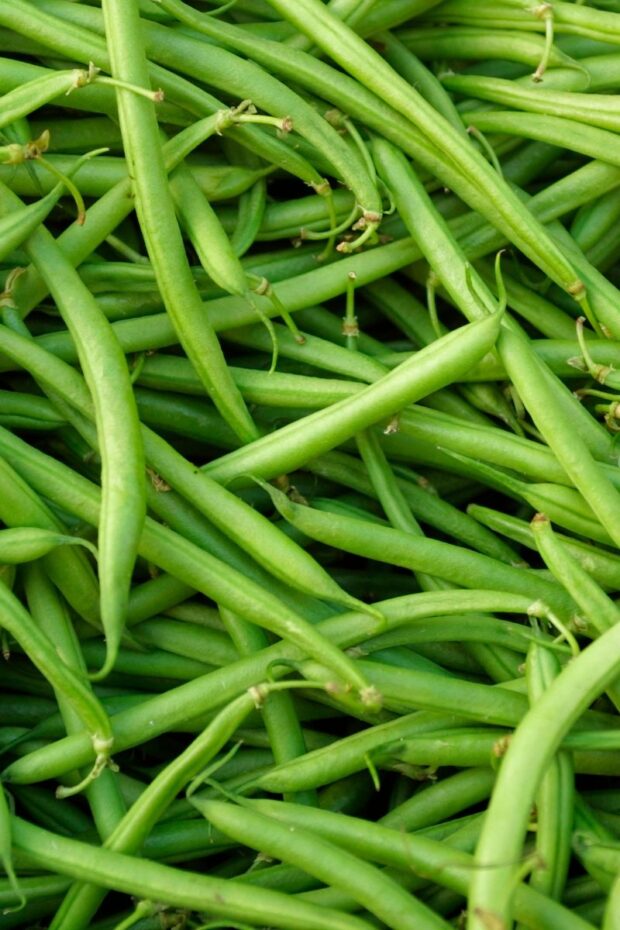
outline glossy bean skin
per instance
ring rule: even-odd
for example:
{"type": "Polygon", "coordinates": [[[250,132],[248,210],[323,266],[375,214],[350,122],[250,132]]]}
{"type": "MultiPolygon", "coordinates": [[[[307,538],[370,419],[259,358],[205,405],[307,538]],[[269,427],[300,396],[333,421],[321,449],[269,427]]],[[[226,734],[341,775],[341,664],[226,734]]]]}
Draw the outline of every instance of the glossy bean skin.
{"type": "MultiPolygon", "coordinates": [[[[544,867],[534,868],[529,883],[538,890],[557,900],[562,898],[567,879],[571,856],[571,844],[574,809],[576,755],[572,757],[569,753],[561,751],[553,759],[542,780],[536,800],[537,821],[536,850],[544,867]]],[[[546,652],[533,648],[528,655],[527,676],[530,701],[533,706],[560,670],[557,658],[546,652]]]]}

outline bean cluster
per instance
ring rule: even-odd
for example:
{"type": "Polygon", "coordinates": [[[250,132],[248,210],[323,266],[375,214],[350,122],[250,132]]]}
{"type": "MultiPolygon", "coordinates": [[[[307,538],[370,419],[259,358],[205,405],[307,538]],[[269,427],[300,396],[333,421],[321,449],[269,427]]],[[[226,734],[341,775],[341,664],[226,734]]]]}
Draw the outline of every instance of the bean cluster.
{"type": "Polygon", "coordinates": [[[616,441],[620,428],[620,1],[502,0],[0,0],[0,930],[267,930],[620,930],[620,460],[616,441]]]}

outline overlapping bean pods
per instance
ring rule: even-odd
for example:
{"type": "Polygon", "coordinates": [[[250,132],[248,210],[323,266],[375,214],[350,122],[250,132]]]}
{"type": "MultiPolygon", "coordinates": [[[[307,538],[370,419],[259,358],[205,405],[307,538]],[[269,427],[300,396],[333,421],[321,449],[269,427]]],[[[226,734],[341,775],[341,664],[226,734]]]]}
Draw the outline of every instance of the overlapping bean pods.
{"type": "Polygon", "coordinates": [[[620,291],[619,4],[614,0],[532,3],[527,0],[186,0],[0,0],[0,928],[8,930],[216,930],[368,930],[372,927],[490,930],[617,930],[620,895],[620,726],[620,529],[620,291]]]}

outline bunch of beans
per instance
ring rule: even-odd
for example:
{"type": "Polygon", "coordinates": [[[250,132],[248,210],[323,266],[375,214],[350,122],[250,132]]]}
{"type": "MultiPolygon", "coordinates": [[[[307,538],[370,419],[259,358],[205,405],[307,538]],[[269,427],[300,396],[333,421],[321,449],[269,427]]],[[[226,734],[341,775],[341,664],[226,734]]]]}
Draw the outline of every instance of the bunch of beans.
{"type": "Polygon", "coordinates": [[[620,2],[616,0],[219,0],[0,0],[0,930],[266,930],[618,930],[620,926],[620,508],[620,2]]]}

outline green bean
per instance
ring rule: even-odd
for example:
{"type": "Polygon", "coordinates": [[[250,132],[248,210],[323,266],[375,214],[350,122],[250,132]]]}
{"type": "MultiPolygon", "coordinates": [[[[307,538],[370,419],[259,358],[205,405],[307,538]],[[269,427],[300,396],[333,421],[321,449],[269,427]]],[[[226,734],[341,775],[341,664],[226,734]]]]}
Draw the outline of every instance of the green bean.
{"type": "MultiPolygon", "coordinates": [[[[238,196],[272,169],[269,168],[249,169],[234,165],[205,165],[189,160],[193,175],[202,192],[214,202],[238,196]]],[[[80,173],[80,189],[84,196],[95,197],[112,196],[113,187],[124,182],[127,176],[127,162],[118,156],[99,156],[90,165],[88,161],[80,173]]],[[[18,194],[24,196],[36,196],[40,194],[39,185],[47,197],[54,188],[54,177],[35,162],[33,166],[33,177],[8,166],[0,165],[0,178],[18,194]]],[[[53,167],[64,173],[74,170],[78,160],[74,155],[46,155],[46,160],[53,167]]]]}
{"type": "Polygon", "coordinates": [[[489,78],[477,78],[473,76],[448,76],[443,79],[444,86],[449,89],[468,96],[497,103],[523,111],[568,118],[575,121],[615,132],[620,124],[615,116],[608,96],[593,94],[580,94],[547,90],[535,91],[531,88],[521,86],[512,82],[489,78]]]}
{"type": "MultiPolygon", "coordinates": [[[[201,311],[199,297],[189,270],[169,193],[154,111],[145,99],[120,89],[117,94],[121,128],[126,155],[132,167],[136,205],[148,251],[153,263],[159,289],[182,343],[218,409],[243,441],[251,441],[258,435],[247,409],[230,376],[216,338],[201,311]]],[[[148,74],[139,31],[137,9],[125,3],[120,9],[112,0],[103,6],[113,71],[124,81],[142,86],[148,83],[148,74]]]]}
{"type": "MultiPolygon", "coordinates": [[[[64,877],[54,875],[44,876],[24,877],[20,878],[20,886],[27,900],[31,902],[41,898],[50,898],[64,893],[69,884],[70,880],[64,877]]],[[[7,907],[19,904],[20,898],[9,884],[3,881],[0,887],[0,904],[5,912],[7,907]]]]}
{"type": "MultiPolygon", "coordinates": [[[[242,695],[220,712],[203,732],[171,763],[163,769],[147,787],[106,841],[105,848],[124,853],[136,853],[170,802],[187,783],[206,767],[213,757],[231,738],[261,697],[263,687],[268,692],[269,686],[257,686],[254,691],[242,695]]],[[[55,927],[70,927],[77,923],[88,924],[103,898],[102,890],[96,885],[80,883],[70,889],[55,919],[55,927]]]]}
{"type": "MultiPolygon", "coordinates": [[[[310,817],[301,806],[266,800],[253,800],[246,803],[292,826],[304,827],[357,854],[385,864],[410,871],[463,893],[471,881],[473,858],[453,844],[447,849],[441,843],[416,834],[398,832],[399,840],[395,842],[396,831],[367,821],[320,810],[310,812],[310,817]]],[[[545,927],[549,930],[560,923],[575,930],[590,930],[590,926],[577,915],[524,885],[520,884],[515,895],[515,909],[519,918],[527,921],[528,925],[539,930],[545,927]]]]}
{"type": "Polygon", "coordinates": [[[91,78],[86,70],[74,69],[67,71],[57,71],[31,81],[2,96],[2,118],[0,118],[0,126],[4,127],[20,117],[27,115],[33,111],[63,94],[68,94],[72,91],[90,83],[91,78]]]}
{"type": "Polygon", "coordinates": [[[546,142],[597,159],[605,160],[616,167],[620,166],[620,151],[617,150],[615,133],[592,126],[586,126],[574,119],[536,114],[507,111],[484,112],[476,111],[466,114],[466,121],[484,132],[521,135],[527,138],[546,142]]]}
{"type": "MultiPolygon", "coordinates": [[[[450,0],[442,6],[441,22],[476,22],[479,16],[484,21],[499,28],[516,28],[537,31],[544,31],[544,25],[540,17],[534,15],[524,2],[505,0],[501,7],[490,3],[483,3],[473,11],[458,0],[450,0]]],[[[554,3],[553,12],[554,30],[560,34],[565,33],[595,38],[607,42],[617,42],[617,35],[615,31],[617,20],[615,14],[600,10],[585,10],[578,5],[565,2],[554,3]]],[[[428,20],[434,19],[433,13],[429,12],[428,20]]]]}
{"type": "Polygon", "coordinates": [[[83,545],[92,552],[97,552],[89,541],[81,538],[60,533],[50,530],[31,527],[17,527],[10,529],[0,530],[0,561],[10,564],[20,564],[24,562],[33,561],[46,555],[54,548],[61,545],[83,545]]]}
{"type": "Polygon", "coordinates": [[[363,645],[356,648],[358,652],[364,654],[373,654],[382,648],[401,644],[412,646],[426,642],[438,643],[445,642],[479,642],[494,645],[503,646],[512,651],[523,653],[527,650],[529,640],[532,635],[520,625],[511,624],[486,615],[468,614],[459,618],[437,616],[430,622],[410,622],[386,634],[380,634],[365,641],[363,645]]]}
{"type": "Polygon", "coordinates": [[[289,828],[249,807],[239,807],[219,801],[204,801],[195,797],[193,803],[217,827],[240,841],[308,871],[330,885],[350,894],[372,913],[397,930],[401,928],[443,928],[448,926],[445,922],[385,875],[355,855],[338,848],[303,828],[296,828],[292,841],[289,828]]]}
{"type": "Polygon", "coordinates": [[[610,890],[605,909],[602,926],[603,930],[616,930],[620,926],[620,922],[618,917],[620,900],[620,880],[616,880],[610,890]]]}
{"type": "Polygon", "coordinates": [[[571,612],[570,600],[557,588],[542,579],[538,579],[529,573],[524,577],[522,571],[483,555],[431,539],[419,539],[395,529],[373,525],[371,534],[364,521],[342,515],[324,514],[315,509],[294,503],[278,490],[270,486],[266,486],[278,510],[284,518],[310,537],[353,553],[439,576],[465,587],[491,585],[516,593],[531,593],[565,616],[571,612]]]}
{"type": "Polygon", "coordinates": [[[532,520],[531,527],[537,547],[554,574],[576,600],[585,616],[595,632],[600,635],[615,625],[620,617],[618,609],[612,600],[608,598],[597,584],[565,549],[564,545],[553,533],[549,520],[540,513],[532,520]]]}
{"type": "Polygon", "coordinates": [[[409,47],[402,43],[399,37],[394,36],[388,32],[382,32],[377,37],[377,41],[381,43],[382,51],[382,56],[394,69],[400,75],[419,91],[424,98],[456,128],[458,132],[463,133],[463,125],[458,112],[449,95],[444,91],[442,84],[430,70],[424,66],[409,47]]]}
{"type": "MultiPolygon", "coordinates": [[[[406,27],[398,32],[398,37],[405,46],[423,60],[451,58],[482,60],[498,58],[504,60],[516,61],[535,68],[540,62],[544,48],[544,40],[526,32],[490,30],[481,24],[474,26],[458,26],[448,29],[434,28],[406,27]]],[[[548,62],[548,67],[574,67],[573,59],[554,44],[548,62]]]]}
{"type": "MultiPolygon", "coordinates": [[[[520,558],[513,549],[497,545],[497,537],[483,537],[475,532],[472,527],[463,520],[463,513],[435,494],[431,493],[418,483],[396,477],[396,485],[415,517],[444,532],[485,554],[511,564],[519,564],[520,558]]],[[[357,462],[353,457],[340,452],[331,452],[309,463],[307,467],[312,473],[326,477],[366,494],[375,497],[376,493],[357,462]]]]}
{"type": "Polygon", "coordinates": [[[399,805],[381,818],[380,822],[382,826],[405,831],[411,833],[460,813],[468,807],[486,800],[490,795],[495,779],[495,772],[490,768],[471,768],[445,778],[415,793],[411,798],[399,805]]]}
{"type": "Polygon", "coordinates": [[[64,424],[64,421],[45,398],[36,395],[23,393],[15,391],[0,391],[0,416],[3,425],[8,428],[45,429],[54,429],[64,424]]]}
{"type": "MultiPolygon", "coordinates": [[[[89,622],[98,625],[99,621],[98,605],[99,601],[99,593],[96,581],[89,561],[79,548],[65,547],[51,551],[45,558],[45,566],[54,582],[78,614],[89,622]]],[[[4,459],[0,457],[0,519],[9,526],[30,525],[58,533],[62,533],[63,527],[39,497],[4,459]]]]}
{"type": "Polygon", "coordinates": [[[494,344],[499,326],[497,315],[461,328],[424,349],[411,360],[353,397],[307,417],[253,443],[247,454],[242,450],[230,453],[204,469],[217,481],[224,481],[249,471],[264,477],[270,477],[297,467],[310,457],[315,457],[328,450],[381,418],[392,415],[407,404],[439,388],[475,363],[494,344]]]}
{"type": "Polygon", "coordinates": [[[591,702],[618,674],[614,642],[620,635],[620,627],[616,626],[604,632],[601,637],[593,642],[558,675],[516,729],[501,767],[476,852],[476,862],[495,862],[497,869],[476,871],[472,877],[469,900],[472,928],[482,929],[487,912],[506,922],[511,910],[511,895],[516,869],[512,863],[518,859],[532,801],[542,777],[562,738],[591,702]],[[539,737],[541,724],[545,733],[544,743],[539,737]],[[537,755],[532,755],[532,740],[538,748],[537,755]],[[498,821],[502,824],[500,832],[495,828],[498,821]]]}
{"type": "MultiPolygon", "coordinates": [[[[111,663],[122,631],[136,544],[145,510],[142,489],[143,459],[140,438],[137,432],[137,415],[124,356],[95,302],[49,234],[42,228],[35,233],[30,242],[36,239],[36,256],[31,252],[41,274],[47,281],[63,314],[77,346],[85,376],[94,401],[103,457],[103,501],[99,543],[99,554],[102,620],[105,626],[111,663]]],[[[14,204],[17,199],[4,187],[0,187],[4,207],[14,204]]]]}
{"type": "Polygon", "coordinates": [[[48,153],[55,151],[69,153],[73,151],[79,154],[92,149],[106,147],[111,150],[120,150],[122,146],[122,139],[117,125],[110,118],[98,116],[82,116],[79,121],[63,118],[39,120],[33,119],[29,120],[30,130],[33,138],[38,138],[45,129],[50,135],[48,153]]]}
{"type": "Polygon", "coordinates": [[[140,584],[133,585],[128,605],[127,622],[129,626],[175,607],[196,593],[195,589],[166,573],[162,573],[156,577],[140,584]]]}
{"type": "Polygon", "coordinates": [[[0,599],[2,610],[2,625],[26,650],[31,660],[49,682],[62,694],[79,715],[91,734],[92,745],[96,756],[95,766],[90,776],[95,777],[108,761],[113,739],[107,715],[95,697],[82,680],[71,668],[63,663],[59,666],[55,650],[47,638],[38,628],[21,604],[4,585],[0,585],[0,599]]]}
{"type": "Polygon", "coordinates": [[[0,219],[0,235],[2,243],[0,250],[0,260],[3,260],[30,237],[30,236],[43,222],[60,197],[64,188],[64,183],[60,182],[55,185],[50,192],[35,203],[19,208],[0,219]]]}
{"type": "Polygon", "coordinates": [[[68,800],[60,801],[46,789],[29,786],[14,786],[12,790],[21,809],[25,809],[39,824],[67,836],[84,834],[92,832],[93,824],[91,818],[68,800]]]}
{"type": "Polygon", "coordinates": [[[158,616],[156,619],[144,621],[132,629],[132,634],[136,640],[172,653],[202,661],[208,664],[222,666],[235,661],[238,657],[238,653],[228,637],[222,632],[214,630],[207,630],[203,627],[193,623],[177,621],[158,616]]]}
{"type": "MultiPolygon", "coordinates": [[[[144,688],[153,687],[153,683],[147,679],[153,679],[163,687],[173,687],[179,682],[192,681],[210,672],[215,666],[200,660],[172,654],[168,650],[150,649],[141,653],[120,647],[112,675],[112,682],[121,687],[135,687],[139,680],[144,688]]],[[[83,643],[82,650],[85,661],[90,664],[100,660],[104,650],[104,644],[96,640],[90,640],[83,643]]]]}
{"type": "Polygon", "coordinates": [[[17,900],[16,910],[26,905],[26,898],[16,876],[13,865],[13,860],[11,848],[12,843],[11,832],[11,818],[8,800],[4,788],[0,783],[0,861],[5,872],[9,880],[11,888],[17,900]]]}
{"type": "MultiPolygon", "coordinates": [[[[566,549],[593,578],[602,586],[613,590],[620,587],[620,565],[616,556],[603,549],[561,534],[559,538],[566,549]]],[[[496,532],[501,533],[532,550],[536,550],[536,543],[531,529],[528,523],[512,516],[477,504],[470,504],[467,509],[468,514],[488,526],[496,532]]]]}
{"type": "Polygon", "coordinates": [[[572,480],[612,539],[619,541],[620,537],[616,532],[614,521],[620,514],[620,498],[602,470],[592,457],[583,440],[573,431],[571,421],[566,412],[555,403],[551,392],[547,375],[535,356],[528,351],[527,372],[524,368],[525,362],[526,342],[517,334],[504,329],[500,335],[499,344],[503,361],[524,404],[532,416],[537,427],[572,480]]]}
{"type": "MultiPolygon", "coordinates": [[[[536,544],[542,556],[554,575],[575,598],[591,630],[591,634],[599,635],[617,623],[619,615],[617,606],[603,591],[596,582],[565,549],[561,540],[556,537],[547,518],[540,514],[533,519],[531,526],[536,544]]],[[[609,696],[616,707],[620,702],[620,692],[615,681],[608,689],[609,696]]]]}
{"type": "Polygon", "coordinates": [[[82,880],[90,881],[145,898],[158,900],[181,907],[199,910],[234,919],[245,919],[271,924],[284,930],[293,925],[302,930],[370,930],[368,922],[328,909],[323,909],[266,889],[254,888],[250,890],[230,880],[218,879],[145,861],[140,863],[139,873],[133,858],[52,834],[16,817],[12,825],[16,850],[26,853],[40,865],[82,880]]]}
{"type": "MultiPolygon", "coordinates": [[[[562,750],[553,759],[541,781],[536,800],[536,849],[541,865],[533,869],[530,879],[531,886],[558,901],[562,898],[570,864],[574,795],[575,790],[574,777],[577,758],[562,750]]],[[[528,693],[532,707],[561,670],[556,657],[548,651],[543,651],[534,646],[528,654],[527,667],[528,693]]]]}
{"type": "MultiPolygon", "coordinates": [[[[243,256],[256,240],[263,225],[267,206],[267,186],[264,178],[258,178],[250,188],[239,197],[235,227],[231,236],[231,246],[235,254],[239,257],[243,256]]],[[[260,168],[260,162],[254,154],[239,146],[236,155],[236,159],[249,168],[260,168]]],[[[325,207],[324,197],[323,202],[323,207],[325,207]]]]}
{"type": "MultiPolygon", "coordinates": [[[[252,369],[231,366],[231,371],[238,386],[247,400],[260,405],[271,406],[296,406],[311,409],[323,407],[352,394],[363,386],[347,381],[331,378],[307,376],[278,372],[269,373],[252,369]]],[[[186,359],[165,355],[155,355],[146,359],[137,380],[139,384],[158,392],[153,394],[137,389],[138,404],[143,419],[149,419],[147,399],[152,396],[153,403],[165,410],[166,395],[162,398],[161,392],[177,392],[184,395],[204,395],[204,388],[186,359]]],[[[200,413],[204,414],[204,403],[197,402],[186,407],[192,418],[197,418],[200,413]]],[[[170,429],[174,422],[174,415],[166,425],[170,429]]],[[[175,394],[170,393],[170,403],[174,402],[175,394]]],[[[176,417],[181,415],[181,408],[175,410],[176,417]]],[[[214,427],[211,417],[209,435],[214,427]]]]}

